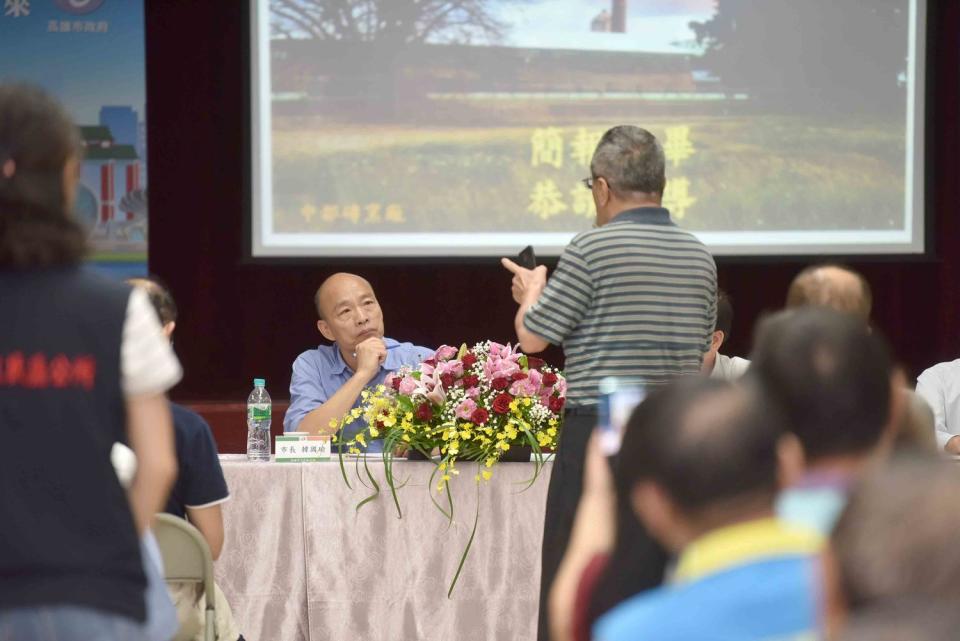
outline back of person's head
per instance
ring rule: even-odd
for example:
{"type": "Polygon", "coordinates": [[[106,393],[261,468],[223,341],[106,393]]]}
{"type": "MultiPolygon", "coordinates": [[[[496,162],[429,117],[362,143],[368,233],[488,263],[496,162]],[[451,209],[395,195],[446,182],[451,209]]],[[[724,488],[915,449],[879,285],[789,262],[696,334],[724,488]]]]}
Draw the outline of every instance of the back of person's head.
{"type": "Polygon", "coordinates": [[[176,322],[178,313],[178,310],[174,299],[168,288],[161,283],[157,278],[153,277],[147,278],[136,278],[128,279],[127,283],[133,286],[144,290],[160,321],[163,326],[176,322]]]}
{"type": "Polygon", "coordinates": [[[40,89],[21,85],[0,85],[0,269],[25,269],[78,263],[86,253],[86,234],[70,212],[78,178],[79,164],[82,153],[78,130],[61,106],[40,89]]]}
{"type": "Polygon", "coordinates": [[[884,339],[853,317],[822,307],[806,307],[780,312],[764,319],[759,325],[751,357],[752,365],[748,375],[755,379],[768,397],[782,408],[787,429],[799,439],[808,463],[824,457],[868,454],[879,442],[887,427],[890,414],[893,365],[884,339]]]}
{"type": "Polygon", "coordinates": [[[858,613],[845,623],[839,633],[831,637],[831,641],[955,641],[960,635],[960,614],[955,603],[945,603],[912,599],[905,602],[899,602],[878,607],[874,607],[858,613]]]}
{"type": "Polygon", "coordinates": [[[778,469],[778,442],[782,429],[779,418],[771,406],[760,399],[755,388],[711,378],[689,377],[675,382],[651,393],[629,420],[619,459],[629,463],[618,468],[618,485],[622,492],[626,485],[649,483],[658,486],[680,512],[691,518],[725,505],[735,505],[741,502],[772,502],[777,489],[778,469]]]}
{"type": "Polygon", "coordinates": [[[714,331],[719,331],[724,333],[724,342],[729,338],[731,333],[734,314],[732,302],[728,294],[723,289],[718,289],[717,296],[717,309],[715,326],[714,331]]]}
{"type": "Polygon", "coordinates": [[[901,389],[897,391],[906,397],[905,406],[893,445],[896,450],[936,455],[938,451],[936,436],[935,417],[932,409],[924,398],[910,389],[901,389]]]}
{"type": "Polygon", "coordinates": [[[831,537],[831,553],[839,595],[846,609],[855,612],[909,598],[960,604],[960,556],[957,552],[957,537],[960,532],[960,510],[957,503],[960,492],[960,469],[953,463],[927,457],[902,456],[866,475],[855,487],[831,537]]]}
{"type": "Polygon", "coordinates": [[[662,194],[665,186],[665,157],[662,147],[655,137],[646,129],[629,125],[622,125],[611,128],[604,133],[594,153],[591,163],[591,172],[594,177],[603,177],[614,192],[623,197],[632,193],[649,194],[662,194]]]}
{"type": "Polygon", "coordinates": [[[786,303],[787,308],[795,308],[807,306],[817,306],[830,308],[842,313],[851,314],[865,323],[869,323],[872,306],[872,293],[869,283],[861,274],[847,267],[833,264],[820,264],[806,268],[796,276],[789,287],[786,303]]]}

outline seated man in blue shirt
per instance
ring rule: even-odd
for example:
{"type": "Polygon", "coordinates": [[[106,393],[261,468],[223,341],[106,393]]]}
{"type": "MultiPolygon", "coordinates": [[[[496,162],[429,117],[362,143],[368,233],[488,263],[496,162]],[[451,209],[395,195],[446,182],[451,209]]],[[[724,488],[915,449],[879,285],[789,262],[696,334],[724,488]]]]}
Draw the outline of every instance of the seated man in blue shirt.
{"type": "Polygon", "coordinates": [[[695,378],[676,382],[651,394],[644,402],[647,411],[634,414],[626,429],[634,436],[626,440],[619,456],[633,463],[638,474],[630,499],[638,516],[654,537],[679,556],[673,575],[665,586],[634,596],[600,618],[593,630],[594,641],[631,641],[641,639],[664,641],[698,640],[781,641],[814,638],[818,619],[816,556],[820,538],[805,529],[793,529],[773,517],[781,452],[780,419],[754,388],[717,379],[695,378]]]}
{"type": "MultiPolygon", "coordinates": [[[[405,365],[415,365],[434,354],[432,350],[384,337],[383,314],[370,283],[361,277],[346,273],[338,273],[327,278],[316,292],[315,303],[319,318],[316,328],[333,345],[323,345],[300,354],[294,363],[290,389],[291,402],[284,419],[284,430],[328,434],[337,431],[329,425],[332,420],[339,420],[354,407],[358,406],[363,389],[381,384],[387,375],[405,365]]],[[[362,428],[358,421],[345,427],[343,438],[349,439],[362,428]]],[[[373,441],[366,449],[371,452],[382,451],[382,441],[373,441]]]]}

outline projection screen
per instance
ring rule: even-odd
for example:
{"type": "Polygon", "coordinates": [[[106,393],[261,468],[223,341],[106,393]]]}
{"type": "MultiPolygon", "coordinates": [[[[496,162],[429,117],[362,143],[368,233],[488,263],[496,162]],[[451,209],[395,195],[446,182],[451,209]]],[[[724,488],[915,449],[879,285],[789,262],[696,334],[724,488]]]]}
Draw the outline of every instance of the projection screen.
{"type": "Polygon", "coordinates": [[[251,256],[256,257],[450,257],[511,255],[531,243],[542,256],[558,255],[571,237],[595,224],[594,196],[580,181],[591,175],[590,158],[600,137],[611,125],[630,124],[647,128],[660,139],[666,158],[667,186],[662,199],[677,224],[698,234],[716,255],[913,254],[924,252],[924,190],[925,0],[310,0],[251,0],[251,256]]]}

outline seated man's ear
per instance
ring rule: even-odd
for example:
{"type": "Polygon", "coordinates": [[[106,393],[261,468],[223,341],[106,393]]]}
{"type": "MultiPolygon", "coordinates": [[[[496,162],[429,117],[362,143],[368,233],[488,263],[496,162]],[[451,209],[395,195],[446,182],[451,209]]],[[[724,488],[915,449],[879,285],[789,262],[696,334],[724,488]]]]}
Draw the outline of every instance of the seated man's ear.
{"type": "Polygon", "coordinates": [[[711,344],[711,351],[717,352],[725,341],[725,336],[724,332],[720,330],[717,330],[713,332],[711,344]]]}
{"type": "Polygon", "coordinates": [[[328,340],[335,343],[335,338],[333,334],[330,330],[329,325],[322,319],[317,321],[317,327],[319,332],[328,340]]]}

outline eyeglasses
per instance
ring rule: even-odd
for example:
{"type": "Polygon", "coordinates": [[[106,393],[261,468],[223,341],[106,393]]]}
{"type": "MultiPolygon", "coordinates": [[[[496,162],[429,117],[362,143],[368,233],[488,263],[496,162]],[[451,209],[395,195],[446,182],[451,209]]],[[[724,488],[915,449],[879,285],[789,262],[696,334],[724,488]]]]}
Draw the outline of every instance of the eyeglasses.
{"type": "Polygon", "coordinates": [[[581,179],[582,184],[588,189],[591,190],[596,179],[593,177],[587,177],[589,178],[585,178],[581,179]]]}

